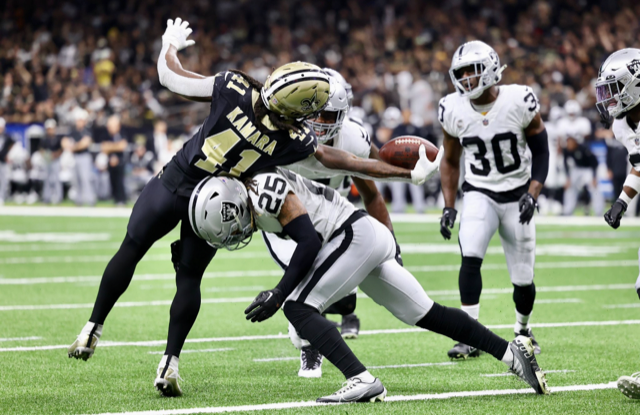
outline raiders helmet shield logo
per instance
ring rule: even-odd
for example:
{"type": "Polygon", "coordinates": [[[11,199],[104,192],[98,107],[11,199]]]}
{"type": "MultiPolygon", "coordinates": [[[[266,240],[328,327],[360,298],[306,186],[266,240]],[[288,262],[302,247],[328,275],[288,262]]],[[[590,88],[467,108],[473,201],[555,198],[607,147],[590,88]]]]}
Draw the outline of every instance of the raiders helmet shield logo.
{"type": "Polygon", "coordinates": [[[318,102],[317,99],[317,90],[316,90],[311,98],[304,99],[301,101],[302,109],[305,112],[311,110],[315,110],[317,107],[318,102]]]}
{"type": "Polygon", "coordinates": [[[637,78],[640,78],[640,60],[636,59],[635,59],[628,64],[627,63],[627,67],[630,73],[637,78]]]}
{"type": "Polygon", "coordinates": [[[236,204],[231,202],[223,201],[221,205],[221,211],[222,221],[225,222],[233,221],[239,214],[240,210],[236,204]]]}

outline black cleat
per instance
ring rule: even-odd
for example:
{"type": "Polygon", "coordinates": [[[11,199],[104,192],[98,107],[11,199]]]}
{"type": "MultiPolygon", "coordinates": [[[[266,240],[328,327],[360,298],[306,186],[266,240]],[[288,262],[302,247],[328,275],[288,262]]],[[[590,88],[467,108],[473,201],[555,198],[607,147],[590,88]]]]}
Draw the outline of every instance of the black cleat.
{"type": "Polygon", "coordinates": [[[343,316],[342,320],[341,329],[341,334],[344,339],[357,339],[359,333],[360,323],[359,319],[354,313],[343,316]]]}
{"type": "Polygon", "coordinates": [[[469,357],[478,357],[480,354],[480,350],[471,346],[467,345],[463,343],[457,343],[453,348],[448,351],[448,357],[452,359],[465,359],[465,360],[469,357]]]}
{"type": "Polygon", "coordinates": [[[520,335],[517,338],[508,344],[514,356],[514,359],[510,370],[531,386],[535,390],[537,394],[550,394],[547,384],[545,374],[539,367],[535,356],[531,338],[520,335]]]}
{"type": "Polygon", "coordinates": [[[528,337],[531,339],[533,347],[534,347],[534,353],[535,355],[539,355],[541,353],[541,349],[533,334],[530,327],[526,329],[524,329],[519,332],[514,332],[515,337],[519,336],[519,335],[528,337]]]}

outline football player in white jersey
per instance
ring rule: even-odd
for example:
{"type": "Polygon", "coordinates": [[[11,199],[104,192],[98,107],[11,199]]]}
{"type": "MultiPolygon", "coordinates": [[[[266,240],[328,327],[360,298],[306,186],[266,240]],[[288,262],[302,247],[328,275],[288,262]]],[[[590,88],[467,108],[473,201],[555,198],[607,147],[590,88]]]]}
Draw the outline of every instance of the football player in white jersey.
{"type": "MultiPolygon", "coordinates": [[[[596,83],[597,108],[600,113],[604,123],[612,126],[615,138],[627,148],[632,168],[624,183],[623,189],[611,208],[604,215],[605,221],[616,230],[620,225],[621,219],[631,201],[640,191],[640,104],[640,59],[640,49],[628,48],[613,53],[601,66],[596,83]]],[[[630,376],[622,376],[617,383],[618,388],[628,397],[634,399],[640,399],[640,371],[630,376]]],[[[640,298],[640,276],[639,274],[635,287],[640,298]]],[[[638,253],[640,259],[640,249],[638,253]]]]}
{"type": "MultiPolygon", "coordinates": [[[[450,76],[457,92],[445,96],[439,103],[439,120],[443,128],[445,154],[441,168],[441,180],[445,206],[441,220],[441,233],[445,239],[450,239],[457,212],[454,208],[460,171],[460,158],[464,148],[465,173],[463,185],[464,203],[460,223],[459,238],[462,260],[459,276],[459,286],[462,309],[474,319],[479,318],[479,304],[482,287],[481,266],[490,240],[497,230],[500,236],[514,292],[513,296],[516,310],[515,334],[531,337],[537,353],[541,351],[528,325],[535,299],[534,272],[535,248],[535,226],[532,219],[537,206],[537,200],[548,173],[549,154],[547,134],[539,113],[539,103],[531,88],[519,85],[497,86],[505,66],[500,67],[499,55],[488,45],[478,40],[462,44],[453,55],[450,76]]],[[[479,355],[477,348],[459,342],[448,352],[449,358],[465,358],[479,355]]]]}
{"type": "MultiPolygon", "coordinates": [[[[372,145],[368,134],[359,120],[348,117],[349,102],[353,97],[351,87],[339,73],[328,68],[323,68],[331,77],[331,89],[328,104],[316,119],[308,121],[318,137],[319,143],[341,149],[361,158],[369,158],[372,153],[372,145]]],[[[306,177],[335,189],[343,196],[347,196],[351,188],[352,177],[343,174],[336,176],[315,159],[309,159],[286,167],[306,177]]],[[[360,327],[360,321],[354,312],[357,300],[357,288],[325,310],[325,314],[342,314],[341,331],[342,336],[347,339],[357,339],[360,327]]],[[[298,376],[312,378],[321,377],[322,373],[321,367],[323,358],[319,351],[311,347],[308,341],[300,338],[294,327],[290,323],[289,334],[292,342],[301,354],[298,376]]],[[[353,178],[355,184],[363,200],[367,212],[393,231],[392,226],[384,200],[373,181],[353,178]]],[[[297,245],[294,240],[282,238],[273,233],[262,232],[263,239],[274,261],[285,270],[297,245]]],[[[400,248],[397,244],[397,260],[401,264],[400,248]]]]}
{"type": "MultiPolygon", "coordinates": [[[[240,245],[250,238],[253,228],[288,237],[298,242],[289,265],[275,288],[261,292],[245,311],[247,321],[260,322],[272,317],[283,305],[283,312],[295,329],[341,371],[347,380],[344,386],[334,394],[319,398],[318,402],[334,403],[347,402],[375,402],[385,399],[386,390],[380,380],[372,376],[349,348],[335,327],[320,314],[358,286],[374,301],[387,309],[402,321],[474,345],[504,362],[539,394],[548,393],[545,376],[538,366],[530,338],[520,335],[510,344],[458,309],[444,307],[432,301],[415,278],[395,260],[395,241],[389,229],[363,211],[358,210],[335,190],[282,168],[276,168],[247,180],[245,185],[233,178],[212,177],[199,182],[190,199],[190,222],[195,233],[214,246],[240,245]]],[[[435,161],[421,160],[430,176],[436,174],[442,151],[435,161]]]]}

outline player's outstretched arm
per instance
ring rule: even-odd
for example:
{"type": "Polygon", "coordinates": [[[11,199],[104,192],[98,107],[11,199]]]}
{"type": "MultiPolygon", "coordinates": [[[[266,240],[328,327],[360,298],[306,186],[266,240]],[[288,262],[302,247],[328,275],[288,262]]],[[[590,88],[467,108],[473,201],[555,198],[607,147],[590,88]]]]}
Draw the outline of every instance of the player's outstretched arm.
{"type": "Polygon", "coordinates": [[[451,229],[453,228],[457,214],[455,207],[460,171],[460,159],[462,152],[462,147],[458,138],[451,136],[443,129],[444,138],[443,145],[445,151],[445,155],[440,167],[441,186],[445,205],[440,223],[441,227],[440,231],[443,237],[448,240],[451,239],[451,229]]]}
{"type": "Polygon", "coordinates": [[[245,311],[246,319],[255,322],[261,322],[273,316],[282,305],[285,300],[302,280],[310,270],[322,246],[320,239],[303,204],[296,195],[290,192],[286,198],[279,214],[278,219],[284,231],[297,245],[289,264],[281,280],[274,289],[261,292],[245,311]]]}
{"type": "Polygon", "coordinates": [[[167,28],[162,38],[163,45],[157,63],[157,67],[160,83],[173,92],[193,101],[208,102],[211,100],[214,84],[214,77],[208,77],[183,69],[177,54],[178,51],[195,44],[195,41],[187,39],[193,30],[188,27],[189,23],[180,19],[182,18],[176,18],[175,23],[171,18],[167,22],[167,28]]]}
{"type": "MultiPolygon", "coordinates": [[[[438,170],[439,161],[421,163],[420,159],[413,171],[403,168],[394,166],[383,161],[370,158],[364,159],[342,150],[324,145],[320,145],[315,154],[315,158],[323,165],[332,170],[338,171],[342,174],[354,176],[369,180],[384,181],[400,181],[417,184],[422,184],[438,170]],[[434,168],[430,169],[419,168],[423,164],[428,164],[434,168]]],[[[426,159],[426,156],[420,158],[426,159]]]]}
{"type": "Polygon", "coordinates": [[[547,176],[549,167],[549,159],[548,136],[540,115],[538,112],[524,131],[527,142],[532,154],[531,179],[528,192],[520,197],[519,202],[519,207],[520,215],[519,222],[523,224],[528,224],[531,220],[537,207],[537,199],[541,191],[547,176]]]}
{"type": "Polygon", "coordinates": [[[631,201],[640,191],[640,172],[632,168],[624,183],[622,192],[609,210],[604,215],[605,220],[612,228],[617,229],[620,225],[621,219],[631,201]]]}

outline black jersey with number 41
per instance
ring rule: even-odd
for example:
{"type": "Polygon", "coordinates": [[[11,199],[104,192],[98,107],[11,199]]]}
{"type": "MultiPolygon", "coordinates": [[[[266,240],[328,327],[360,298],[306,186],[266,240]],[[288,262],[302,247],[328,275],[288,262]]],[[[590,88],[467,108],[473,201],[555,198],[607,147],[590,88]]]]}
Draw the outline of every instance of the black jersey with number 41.
{"type": "Polygon", "coordinates": [[[209,175],[227,174],[242,179],[264,169],[291,164],[306,158],[313,154],[317,147],[317,139],[313,131],[305,125],[300,133],[289,130],[282,130],[275,128],[265,116],[264,124],[270,131],[263,134],[257,127],[258,121],[255,116],[253,108],[260,95],[241,75],[230,72],[223,72],[216,75],[212,97],[210,114],[194,137],[178,152],[173,160],[184,173],[191,179],[199,180],[209,175]]]}

